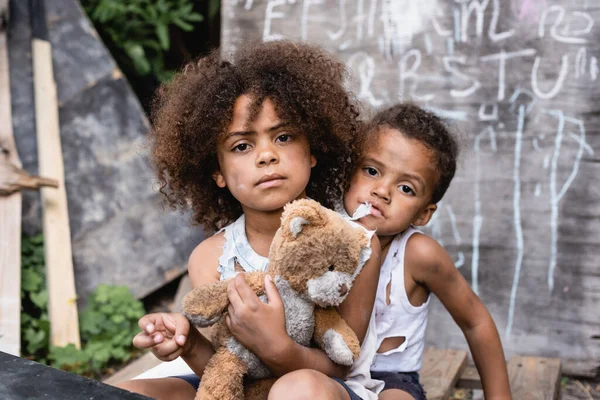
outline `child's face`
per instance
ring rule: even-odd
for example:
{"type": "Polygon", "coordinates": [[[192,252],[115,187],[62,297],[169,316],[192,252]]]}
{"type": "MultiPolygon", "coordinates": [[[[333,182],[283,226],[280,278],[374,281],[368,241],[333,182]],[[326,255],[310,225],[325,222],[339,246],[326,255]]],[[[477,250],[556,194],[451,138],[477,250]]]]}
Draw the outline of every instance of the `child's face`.
{"type": "Polygon", "coordinates": [[[372,135],[377,138],[359,162],[359,167],[352,177],[350,187],[344,198],[344,208],[351,215],[360,204],[367,202],[372,204],[372,214],[359,220],[369,229],[377,231],[377,235],[382,236],[395,235],[407,229],[411,225],[426,225],[436,208],[430,201],[437,177],[435,166],[432,160],[432,153],[422,144],[416,140],[409,139],[396,130],[388,128],[381,128],[376,135],[372,135]]]}
{"type": "Polygon", "coordinates": [[[305,135],[292,129],[290,125],[278,117],[271,100],[267,99],[262,103],[259,113],[252,122],[248,122],[252,99],[246,95],[241,95],[234,104],[233,118],[224,135],[219,142],[217,147],[219,166],[220,170],[214,173],[213,177],[220,188],[227,187],[235,198],[240,202],[245,210],[272,211],[279,209],[292,200],[305,196],[305,189],[309,181],[311,168],[316,165],[316,160],[311,154],[308,140],[305,135]]]}

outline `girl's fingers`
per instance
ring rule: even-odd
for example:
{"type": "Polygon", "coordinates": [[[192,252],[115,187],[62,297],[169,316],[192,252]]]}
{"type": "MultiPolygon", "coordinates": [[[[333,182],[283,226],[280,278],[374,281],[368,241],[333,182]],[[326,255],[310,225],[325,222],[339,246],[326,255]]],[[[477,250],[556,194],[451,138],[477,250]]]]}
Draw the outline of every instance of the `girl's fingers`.
{"type": "Polygon", "coordinates": [[[237,290],[236,284],[235,283],[235,279],[234,279],[228,284],[227,289],[227,293],[230,304],[229,309],[233,308],[234,312],[236,308],[240,309],[243,305],[243,302],[237,290]]]}
{"type": "Polygon", "coordinates": [[[252,310],[255,311],[257,310],[261,302],[255,293],[246,282],[244,274],[240,273],[234,279],[236,289],[243,303],[252,310]]]}
{"type": "Polygon", "coordinates": [[[149,348],[155,345],[156,345],[156,343],[151,335],[146,334],[146,332],[141,332],[134,336],[134,337],[132,341],[134,346],[139,349],[144,349],[149,348]]]}
{"type": "Polygon", "coordinates": [[[283,303],[280,295],[276,286],[275,285],[271,276],[267,275],[265,279],[265,286],[268,302],[271,307],[283,308],[283,303]]]}

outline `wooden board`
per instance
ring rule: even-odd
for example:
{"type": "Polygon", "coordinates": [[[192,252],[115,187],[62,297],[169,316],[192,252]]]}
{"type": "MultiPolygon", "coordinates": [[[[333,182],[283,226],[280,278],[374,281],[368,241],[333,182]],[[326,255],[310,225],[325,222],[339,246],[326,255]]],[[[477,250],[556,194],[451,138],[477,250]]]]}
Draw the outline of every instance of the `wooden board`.
{"type": "Polygon", "coordinates": [[[426,392],[427,398],[433,400],[444,400],[448,399],[466,365],[467,359],[467,352],[458,350],[431,348],[426,348],[423,357],[423,364],[420,373],[421,382],[426,392]]]}
{"type": "Polygon", "coordinates": [[[512,394],[514,399],[541,400],[548,400],[560,398],[560,390],[561,364],[560,359],[552,358],[541,358],[521,356],[513,356],[508,363],[508,371],[512,394]]]}
{"type": "Polygon", "coordinates": [[[59,182],[59,188],[42,188],[43,226],[46,273],[46,282],[48,290],[48,308],[51,332],[50,336],[51,344],[55,346],[65,346],[72,343],[79,348],[80,344],[78,317],[72,256],[71,237],[64,174],[64,167],[59,125],[56,86],[54,79],[52,50],[47,31],[45,10],[40,3],[35,5],[33,11],[41,15],[32,17],[34,24],[38,21],[40,36],[32,39],[32,49],[34,84],[37,145],[40,175],[54,179],[59,182]]]}
{"type": "MultiPolygon", "coordinates": [[[[597,271],[600,254],[600,188],[596,179],[600,174],[600,2],[572,0],[470,0],[452,1],[430,0],[301,1],[267,0],[242,1],[224,0],[222,16],[222,45],[226,55],[249,39],[299,39],[322,45],[351,68],[350,86],[367,110],[410,99],[443,116],[460,135],[462,154],[457,174],[426,231],[445,246],[462,273],[489,309],[500,331],[507,356],[520,353],[575,360],[594,360],[600,365],[600,347],[593,337],[600,332],[600,276],[597,271]]],[[[433,302],[428,327],[428,344],[436,347],[468,349],[461,331],[439,302],[433,302]]]]}
{"type": "MultiPolygon", "coordinates": [[[[19,356],[20,352],[20,315],[21,262],[20,258],[21,248],[21,194],[18,192],[6,197],[0,196],[0,351],[19,356]]],[[[7,157],[14,165],[21,166],[15,144],[12,125],[9,68],[6,24],[8,20],[8,0],[0,0],[0,157],[7,157]]]]}

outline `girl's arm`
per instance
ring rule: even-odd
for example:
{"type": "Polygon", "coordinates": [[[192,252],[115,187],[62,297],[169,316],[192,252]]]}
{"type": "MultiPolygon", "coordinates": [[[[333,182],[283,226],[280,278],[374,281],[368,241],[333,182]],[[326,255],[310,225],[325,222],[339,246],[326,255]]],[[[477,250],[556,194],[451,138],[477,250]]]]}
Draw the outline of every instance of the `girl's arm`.
{"type": "MultiPolygon", "coordinates": [[[[253,292],[245,283],[242,277],[236,277],[230,287],[231,297],[233,306],[229,311],[228,326],[238,341],[259,356],[276,376],[280,376],[295,370],[307,368],[316,370],[333,377],[345,378],[349,368],[336,364],[320,349],[306,347],[296,343],[290,338],[285,329],[285,317],[282,303],[276,288],[272,282],[267,280],[266,284],[268,304],[261,303],[253,292]]],[[[355,281],[349,295],[339,308],[341,315],[354,331],[361,343],[367,331],[375,299],[380,267],[379,263],[380,249],[378,238],[374,237],[371,242],[372,254],[355,281]]]]}
{"type": "Polygon", "coordinates": [[[408,242],[405,257],[405,263],[413,280],[425,286],[439,298],[463,332],[468,343],[475,363],[480,375],[486,399],[510,399],[511,395],[505,359],[499,335],[494,322],[486,308],[457,269],[444,249],[433,239],[427,236],[418,234],[411,237],[408,242]]]}
{"type": "MultiPolygon", "coordinates": [[[[211,342],[205,337],[180,313],[156,313],[143,316],[138,323],[143,331],[134,338],[134,345],[139,348],[148,348],[160,359],[164,361],[170,361],[180,356],[198,376],[202,376],[205,366],[214,352],[211,342]]],[[[222,251],[223,241],[223,234],[210,237],[196,247],[189,258],[188,267],[189,274],[193,287],[219,281],[218,266],[218,259],[222,251]]]]}

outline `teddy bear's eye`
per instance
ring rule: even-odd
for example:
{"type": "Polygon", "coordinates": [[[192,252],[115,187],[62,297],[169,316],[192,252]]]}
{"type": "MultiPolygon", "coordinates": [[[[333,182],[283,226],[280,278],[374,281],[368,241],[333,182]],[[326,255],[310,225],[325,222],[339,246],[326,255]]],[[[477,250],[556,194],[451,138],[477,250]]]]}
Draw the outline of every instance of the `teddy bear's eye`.
{"type": "Polygon", "coordinates": [[[334,271],[335,268],[334,265],[330,265],[328,269],[330,271],[334,271]]]}

